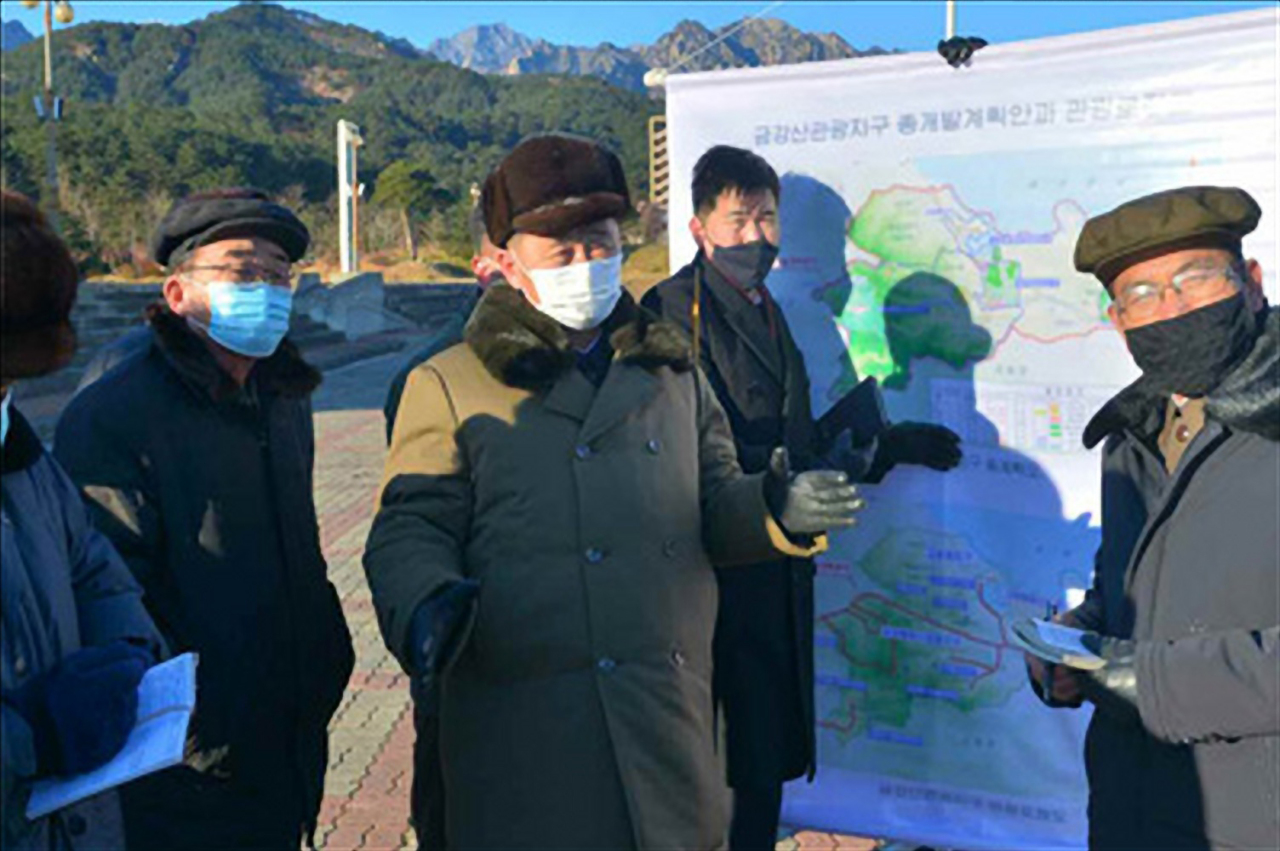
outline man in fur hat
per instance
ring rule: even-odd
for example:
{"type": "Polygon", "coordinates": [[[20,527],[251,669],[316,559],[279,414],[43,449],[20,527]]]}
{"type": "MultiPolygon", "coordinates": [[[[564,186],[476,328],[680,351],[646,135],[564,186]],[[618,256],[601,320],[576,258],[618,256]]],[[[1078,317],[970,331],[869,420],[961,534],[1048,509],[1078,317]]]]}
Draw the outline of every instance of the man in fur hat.
{"type": "Polygon", "coordinates": [[[717,848],[725,842],[727,817],[712,722],[711,647],[717,596],[713,564],[749,563],[782,553],[804,554],[823,544],[809,535],[850,524],[861,503],[842,473],[819,471],[790,477],[784,450],[766,473],[743,475],[723,411],[692,359],[686,335],[635,304],[622,288],[619,221],[630,208],[618,157],[588,140],[550,134],[525,141],[487,178],[482,197],[490,238],[500,249],[505,283],[488,288],[465,330],[465,342],[434,357],[410,375],[399,413],[365,563],[386,643],[412,674],[438,687],[447,844],[457,848],[717,848]]]}

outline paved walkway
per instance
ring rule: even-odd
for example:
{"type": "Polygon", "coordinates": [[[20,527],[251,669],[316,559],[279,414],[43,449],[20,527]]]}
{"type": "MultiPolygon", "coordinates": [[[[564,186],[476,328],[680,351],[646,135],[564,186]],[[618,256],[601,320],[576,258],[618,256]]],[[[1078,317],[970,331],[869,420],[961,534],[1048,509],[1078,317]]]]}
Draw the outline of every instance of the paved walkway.
{"type": "MultiPolygon", "coordinates": [[[[371,520],[385,452],[384,422],[381,411],[386,389],[403,356],[395,353],[329,372],[315,400],[317,433],[316,496],[324,548],[333,581],[341,596],[356,650],[356,668],[331,730],[331,755],[317,845],[334,851],[416,848],[413,834],[407,825],[413,737],[411,710],[406,679],[382,643],[360,561],[371,520]]],[[[874,845],[866,840],[805,832],[780,842],[779,849],[816,848],[870,849],[874,845]]]]}

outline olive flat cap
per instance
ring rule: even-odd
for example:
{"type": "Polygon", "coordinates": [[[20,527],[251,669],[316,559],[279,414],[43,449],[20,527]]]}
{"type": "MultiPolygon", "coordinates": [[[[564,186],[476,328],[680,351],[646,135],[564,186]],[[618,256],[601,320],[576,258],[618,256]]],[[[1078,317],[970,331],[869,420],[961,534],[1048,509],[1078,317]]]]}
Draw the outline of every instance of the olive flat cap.
{"type": "Polygon", "coordinates": [[[605,218],[620,218],[630,210],[630,199],[621,162],[616,155],[591,140],[565,134],[545,134],[523,140],[487,177],[482,190],[481,203],[490,240],[498,247],[504,247],[515,232],[522,231],[548,236],[559,236],[579,226],[605,218]]]}
{"type": "Polygon", "coordinates": [[[267,194],[259,190],[247,188],[231,188],[193,194],[176,201],[159,224],[152,242],[152,252],[156,263],[167,267],[180,261],[192,250],[221,240],[257,236],[279,245],[293,263],[303,256],[310,242],[309,230],[290,209],[271,201],[267,194]]]}
{"type": "Polygon", "coordinates": [[[1256,228],[1261,216],[1261,209],[1255,200],[1241,188],[1200,186],[1174,189],[1145,196],[1125,203],[1111,211],[1091,218],[1085,223],[1076,245],[1073,262],[1078,271],[1093,274],[1107,286],[1125,269],[1135,264],[1171,252],[1193,248],[1213,247],[1239,252],[1242,238],[1256,228]]]}

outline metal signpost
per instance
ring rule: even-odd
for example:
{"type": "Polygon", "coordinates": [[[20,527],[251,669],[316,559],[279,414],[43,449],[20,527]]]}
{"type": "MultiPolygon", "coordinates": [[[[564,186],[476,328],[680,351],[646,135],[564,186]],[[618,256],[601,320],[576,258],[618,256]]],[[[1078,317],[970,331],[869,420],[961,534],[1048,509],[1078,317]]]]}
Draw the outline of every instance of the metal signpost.
{"type": "Polygon", "coordinates": [[[358,207],[362,186],[358,181],[358,148],[364,144],[358,125],[345,120],[338,120],[337,125],[337,145],[340,234],[340,269],[343,274],[353,274],[358,268],[358,207]]]}

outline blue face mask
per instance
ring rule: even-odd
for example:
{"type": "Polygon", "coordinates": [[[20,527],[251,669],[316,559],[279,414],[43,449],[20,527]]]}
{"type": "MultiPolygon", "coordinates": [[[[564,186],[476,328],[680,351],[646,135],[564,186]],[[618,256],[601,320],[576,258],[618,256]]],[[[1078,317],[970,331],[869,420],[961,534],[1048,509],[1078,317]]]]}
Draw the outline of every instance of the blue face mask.
{"type": "Polygon", "coordinates": [[[6,438],[9,430],[10,422],[10,409],[12,398],[12,390],[8,390],[5,394],[1,403],[0,401],[0,447],[4,444],[6,438]]]}
{"type": "Polygon", "coordinates": [[[274,353],[288,330],[292,306],[292,291],[283,287],[261,282],[239,283],[221,281],[206,284],[210,297],[211,317],[208,325],[192,319],[193,324],[204,329],[210,338],[232,352],[251,358],[265,358],[274,353]]]}

